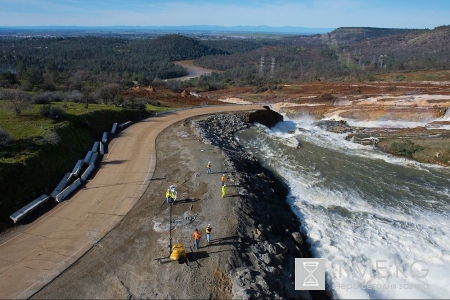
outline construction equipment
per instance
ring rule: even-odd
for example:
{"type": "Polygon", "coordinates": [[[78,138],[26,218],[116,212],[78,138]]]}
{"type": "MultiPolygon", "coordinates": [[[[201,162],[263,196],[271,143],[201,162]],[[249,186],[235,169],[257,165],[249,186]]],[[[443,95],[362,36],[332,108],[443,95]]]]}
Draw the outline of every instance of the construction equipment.
{"type": "Polygon", "coordinates": [[[186,262],[187,264],[187,257],[186,252],[182,244],[178,243],[178,244],[173,245],[171,251],[170,260],[174,261],[178,261],[181,264],[186,262]]]}
{"type": "MultiPolygon", "coordinates": [[[[170,205],[169,216],[169,246],[170,252],[169,256],[158,258],[155,260],[159,260],[160,263],[166,263],[172,261],[177,261],[181,264],[186,263],[187,266],[189,262],[189,261],[187,257],[187,254],[185,249],[181,243],[177,243],[173,245],[172,244],[172,205],[170,205]]],[[[174,184],[169,189],[173,192],[175,192],[175,196],[176,198],[176,193],[174,184]]]]}
{"type": "MultiPolygon", "coordinates": [[[[177,243],[173,245],[172,244],[172,226],[171,228],[172,220],[172,204],[170,207],[169,228],[169,247],[171,251],[169,258],[172,261],[178,261],[180,264],[185,263],[187,264],[188,262],[186,251],[181,243],[177,243]]],[[[171,189],[173,187],[173,191],[175,187],[171,185],[171,189]]],[[[175,193],[175,198],[176,196],[176,191],[175,193]]]]}

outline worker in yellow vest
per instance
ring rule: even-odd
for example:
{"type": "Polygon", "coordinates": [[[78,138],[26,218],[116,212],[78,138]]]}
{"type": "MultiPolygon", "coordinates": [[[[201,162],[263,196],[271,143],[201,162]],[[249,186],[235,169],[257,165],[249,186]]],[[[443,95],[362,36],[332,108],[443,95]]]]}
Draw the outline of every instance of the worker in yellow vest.
{"type": "Polygon", "coordinates": [[[206,230],[206,239],[209,244],[210,242],[210,238],[211,230],[212,232],[211,224],[207,224],[209,225],[207,226],[205,232],[206,230]]]}
{"type": "Polygon", "coordinates": [[[222,187],[222,198],[224,198],[226,194],[226,187],[225,183],[222,187]]]}
{"type": "Polygon", "coordinates": [[[172,191],[171,193],[170,189],[167,189],[165,196],[166,196],[166,203],[169,204],[171,203],[173,199],[172,196],[172,191]]]}

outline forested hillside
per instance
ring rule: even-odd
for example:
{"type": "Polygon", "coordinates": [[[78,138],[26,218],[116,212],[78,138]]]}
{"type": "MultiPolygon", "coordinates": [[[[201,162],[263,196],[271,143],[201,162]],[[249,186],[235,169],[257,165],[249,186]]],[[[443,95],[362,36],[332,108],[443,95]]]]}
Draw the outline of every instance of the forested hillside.
{"type": "Polygon", "coordinates": [[[269,82],[270,84],[293,81],[344,80],[350,81],[373,80],[375,74],[400,71],[436,70],[448,69],[450,65],[450,26],[442,26],[432,30],[390,29],[370,28],[346,28],[338,29],[329,34],[310,36],[292,37],[281,39],[275,44],[266,44],[245,53],[234,53],[226,55],[202,57],[196,60],[197,64],[209,68],[227,71],[214,78],[203,78],[195,83],[205,86],[204,81],[208,81],[208,86],[214,88],[217,82],[225,82],[240,85],[258,85],[269,82]]]}
{"type": "Polygon", "coordinates": [[[372,80],[376,74],[395,71],[411,71],[449,68],[450,38],[450,26],[442,26],[431,30],[364,28],[340,28],[330,33],[322,35],[269,38],[224,38],[198,39],[177,34],[171,34],[153,38],[144,36],[137,38],[99,36],[73,37],[38,37],[18,38],[0,37],[1,46],[0,71],[0,87],[36,92],[55,91],[81,91],[92,92],[106,84],[117,84],[123,88],[131,87],[134,81],[144,85],[158,85],[165,84],[162,80],[186,76],[187,71],[172,61],[192,59],[200,66],[222,72],[184,82],[172,82],[168,85],[173,89],[193,87],[203,90],[223,89],[229,86],[251,86],[274,89],[279,82],[330,80],[372,80]]]}
{"type": "Polygon", "coordinates": [[[335,30],[329,33],[321,35],[327,44],[328,42],[351,43],[358,42],[370,39],[375,39],[387,37],[397,35],[407,34],[413,32],[417,33],[422,32],[429,32],[429,30],[407,29],[385,28],[361,27],[343,27],[335,30]]]}
{"type": "Polygon", "coordinates": [[[213,49],[201,43],[197,40],[179,35],[167,35],[153,39],[135,39],[100,37],[43,38],[1,39],[1,46],[2,56],[0,62],[0,70],[2,70],[0,86],[7,87],[16,86],[20,81],[20,88],[25,91],[40,90],[52,90],[61,89],[78,90],[82,88],[85,82],[90,81],[95,85],[104,82],[118,82],[129,86],[131,81],[136,80],[144,84],[148,84],[155,79],[165,79],[183,76],[187,74],[183,68],[172,63],[172,61],[187,59],[193,59],[207,55],[224,54],[224,51],[213,49]],[[17,75],[12,77],[11,73],[17,75]]]}
{"type": "Polygon", "coordinates": [[[359,34],[353,32],[353,34],[339,32],[330,35],[326,42],[334,46],[342,64],[347,66],[353,70],[366,70],[368,66],[384,72],[401,71],[412,71],[437,69],[441,70],[450,68],[450,26],[443,26],[430,30],[388,30],[385,35],[381,35],[377,30],[374,30],[374,36],[368,35],[363,31],[359,34]],[[357,41],[352,42],[353,38],[357,41]]]}

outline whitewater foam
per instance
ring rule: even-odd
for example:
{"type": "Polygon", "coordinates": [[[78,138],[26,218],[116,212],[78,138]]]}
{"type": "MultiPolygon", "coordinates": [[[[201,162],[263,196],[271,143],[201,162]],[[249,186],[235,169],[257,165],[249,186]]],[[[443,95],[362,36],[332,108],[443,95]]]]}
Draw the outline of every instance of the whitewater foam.
{"type": "Polygon", "coordinates": [[[317,127],[309,120],[289,120],[279,124],[272,131],[260,125],[247,136],[240,136],[239,140],[251,152],[260,158],[265,165],[284,178],[290,187],[290,195],[287,200],[302,223],[301,229],[307,235],[313,255],[327,259],[327,285],[337,298],[445,298],[450,294],[448,266],[450,262],[450,203],[449,191],[450,181],[450,172],[445,168],[418,163],[390,156],[371,148],[344,140],[344,135],[325,131],[317,127]],[[281,138],[293,136],[301,139],[302,147],[295,150],[285,145],[281,138]]]}

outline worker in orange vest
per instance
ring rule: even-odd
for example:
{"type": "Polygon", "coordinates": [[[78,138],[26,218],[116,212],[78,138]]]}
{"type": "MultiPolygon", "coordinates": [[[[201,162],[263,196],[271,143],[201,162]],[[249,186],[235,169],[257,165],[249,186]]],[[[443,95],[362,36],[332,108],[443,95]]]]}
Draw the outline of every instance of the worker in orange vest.
{"type": "Polygon", "coordinates": [[[199,249],[199,241],[201,237],[201,233],[199,232],[197,228],[196,228],[193,234],[192,235],[194,239],[194,245],[195,249],[199,249]]]}
{"type": "Polygon", "coordinates": [[[224,173],[221,178],[222,186],[226,185],[225,184],[225,182],[226,178],[224,173]]]}

